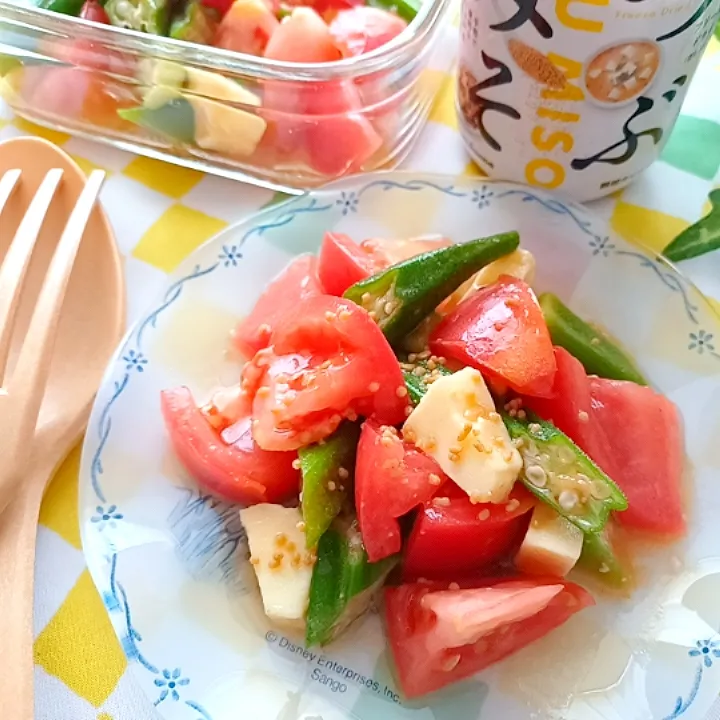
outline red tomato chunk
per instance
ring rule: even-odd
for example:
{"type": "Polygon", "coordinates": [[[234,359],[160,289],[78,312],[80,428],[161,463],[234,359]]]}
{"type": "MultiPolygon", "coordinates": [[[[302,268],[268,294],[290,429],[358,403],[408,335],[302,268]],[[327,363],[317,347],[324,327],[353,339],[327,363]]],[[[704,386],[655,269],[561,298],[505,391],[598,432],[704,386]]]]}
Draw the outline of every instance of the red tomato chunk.
{"type": "Polygon", "coordinates": [[[525,282],[509,276],[501,276],[497,282],[479,290],[449,313],[431,335],[430,348],[433,353],[479,369],[490,378],[523,394],[547,397],[551,395],[556,366],[551,339],[535,295],[525,282]]]}
{"type": "Polygon", "coordinates": [[[679,416],[676,406],[667,398],[646,387],[630,382],[593,378],[589,379],[593,410],[593,418],[600,432],[604,433],[611,451],[602,467],[615,481],[627,496],[629,508],[616,516],[618,522],[627,528],[669,537],[680,537],[686,532],[686,520],[683,510],[682,493],[683,445],[679,416]]]}
{"type": "Polygon", "coordinates": [[[250,416],[246,415],[219,433],[206,414],[197,408],[190,390],[185,386],[161,392],[161,406],[164,419],[174,451],[187,470],[203,489],[223,499],[247,505],[264,502],[284,502],[299,492],[300,472],[292,466],[297,454],[293,452],[268,452],[259,448],[252,438],[250,416]]]}
{"type": "Polygon", "coordinates": [[[407,698],[415,698],[433,692],[483,670],[551,632],[580,610],[595,603],[591,595],[578,585],[557,579],[500,579],[485,581],[481,587],[464,586],[458,589],[448,589],[447,583],[420,583],[385,589],[385,617],[389,641],[402,691],[407,698]]]}
{"type": "Polygon", "coordinates": [[[355,476],[355,503],[362,536],[370,561],[375,562],[401,551],[402,539],[398,519],[431,498],[448,479],[433,459],[401,440],[394,428],[368,421],[363,426],[358,446],[355,476]]]}
{"type": "Polygon", "coordinates": [[[329,296],[316,296],[299,301],[276,326],[271,338],[272,346],[259,352],[252,361],[255,377],[251,380],[247,377],[247,390],[253,399],[254,439],[266,450],[291,450],[320,440],[333,432],[344,418],[373,417],[380,423],[395,425],[403,422],[408,402],[401,369],[385,337],[366,311],[349,301],[329,296]]]}
{"type": "Polygon", "coordinates": [[[258,350],[267,347],[272,331],[276,324],[304,298],[320,295],[324,292],[318,280],[316,271],[317,259],[312,256],[301,256],[296,259],[272,281],[268,285],[257,301],[251,313],[239,323],[234,334],[234,343],[243,355],[251,359],[258,350]]]}
{"type": "Polygon", "coordinates": [[[534,505],[533,497],[518,484],[505,504],[472,504],[466,493],[452,483],[448,483],[436,497],[426,502],[414,523],[407,545],[402,575],[406,579],[424,578],[450,581],[480,571],[493,563],[509,556],[522,540],[527,529],[530,511],[534,505]]]}

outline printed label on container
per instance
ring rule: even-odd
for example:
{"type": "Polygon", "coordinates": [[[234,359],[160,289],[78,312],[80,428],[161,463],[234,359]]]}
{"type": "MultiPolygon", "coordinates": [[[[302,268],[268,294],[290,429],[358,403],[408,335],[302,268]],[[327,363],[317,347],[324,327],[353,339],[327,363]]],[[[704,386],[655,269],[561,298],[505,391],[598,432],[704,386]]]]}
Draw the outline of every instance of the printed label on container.
{"type": "Polygon", "coordinates": [[[462,135],[474,159],[490,176],[563,191],[583,201],[599,197],[626,185],[658,157],[672,129],[690,81],[719,18],[720,0],[463,0],[457,100],[462,135]]]}

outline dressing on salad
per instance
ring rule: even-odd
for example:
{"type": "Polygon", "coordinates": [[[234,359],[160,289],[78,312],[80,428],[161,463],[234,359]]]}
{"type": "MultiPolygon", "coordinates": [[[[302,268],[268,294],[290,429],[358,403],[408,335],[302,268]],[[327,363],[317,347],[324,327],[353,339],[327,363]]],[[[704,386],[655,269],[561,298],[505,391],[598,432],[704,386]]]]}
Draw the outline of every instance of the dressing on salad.
{"type": "Polygon", "coordinates": [[[609,338],[549,294],[537,298],[531,286],[536,260],[519,246],[517,232],[455,244],[437,236],[392,242],[373,238],[357,244],[344,234],[326,233],[318,256],[297,257],[267,288],[250,314],[236,327],[232,342],[248,357],[237,388],[221,391],[199,408],[187,387],[164,391],[162,405],[170,439],[181,461],[203,490],[238,504],[266,614],[272,622],[304,631],[307,646],[330,644],[378,600],[382,601],[386,632],[400,687],[407,698],[424,695],[476,673],[551,632],[595,601],[589,591],[566,576],[630,594],[634,568],[616,539],[627,530],[666,540],[680,537],[687,529],[680,490],[683,447],[677,408],[649,386],[631,358],[609,338]],[[407,353],[407,339],[425,336],[423,348],[407,353]]]}

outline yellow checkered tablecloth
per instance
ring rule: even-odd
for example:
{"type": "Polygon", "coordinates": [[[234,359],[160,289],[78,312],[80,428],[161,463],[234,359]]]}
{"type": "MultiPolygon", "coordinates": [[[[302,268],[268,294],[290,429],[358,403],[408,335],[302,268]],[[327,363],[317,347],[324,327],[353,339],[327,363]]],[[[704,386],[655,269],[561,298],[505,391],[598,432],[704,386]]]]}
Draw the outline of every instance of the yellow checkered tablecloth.
{"type": "MultiPolygon", "coordinates": [[[[157,720],[158,715],[136,686],[83,560],[78,524],[78,489],[79,449],[73,451],[48,489],[42,510],[38,534],[37,581],[35,603],[36,719],[42,720],[157,720]]],[[[14,116],[0,103],[0,139],[29,133],[44,136],[66,149],[86,171],[100,166],[109,173],[101,198],[116,232],[124,259],[129,293],[129,322],[134,320],[182,258],[223,228],[275,199],[271,192],[170,165],[39,128],[14,116]]],[[[720,43],[713,39],[683,106],[683,112],[659,162],[631,187],[594,204],[595,211],[609,219],[616,232],[628,238],[637,238],[659,251],[677,234],[708,211],[707,193],[720,184],[720,98],[716,92],[720,79],[720,43]]],[[[428,124],[405,168],[454,174],[479,173],[467,157],[457,131],[451,78],[447,78],[428,124]]],[[[720,311],[720,249],[702,257],[682,262],[682,267],[709,296],[720,311]]]]}

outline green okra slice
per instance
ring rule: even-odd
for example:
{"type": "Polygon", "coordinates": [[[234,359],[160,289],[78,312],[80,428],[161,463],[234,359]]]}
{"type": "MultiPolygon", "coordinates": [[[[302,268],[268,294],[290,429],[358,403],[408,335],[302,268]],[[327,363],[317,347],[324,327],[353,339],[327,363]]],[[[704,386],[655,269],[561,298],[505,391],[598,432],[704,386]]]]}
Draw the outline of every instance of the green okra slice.
{"type": "Polygon", "coordinates": [[[552,339],[553,343],[564,348],[582,363],[587,373],[610,379],[631,381],[641,385],[648,385],[647,381],[637,368],[632,358],[605,335],[573,313],[558,297],[551,293],[545,293],[539,296],[539,302],[552,339]]]}
{"type": "Polygon", "coordinates": [[[528,490],[585,533],[598,533],[604,528],[612,511],[627,510],[627,499],[618,486],[568,437],[554,426],[529,412],[523,418],[513,417],[503,410],[501,414],[511,438],[522,456],[523,464],[520,479],[528,490]]]}
{"type": "Polygon", "coordinates": [[[368,610],[376,592],[383,584],[388,574],[399,560],[399,555],[392,556],[376,563],[369,563],[356,520],[348,522],[335,522],[320,539],[317,550],[317,558],[313,571],[310,588],[306,627],[306,643],[308,647],[328,644],[340,634],[355,620],[368,610]]]}
{"type": "Polygon", "coordinates": [[[612,540],[613,534],[612,519],[601,532],[595,533],[585,533],[582,550],[578,563],[578,568],[591,573],[599,582],[608,587],[617,590],[629,590],[632,584],[633,570],[629,561],[617,551],[612,540]]]}
{"type": "Polygon", "coordinates": [[[112,25],[155,35],[165,36],[169,28],[171,5],[170,0],[107,0],[104,6],[105,10],[112,25]]]}
{"type": "Polygon", "coordinates": [[[352,490],[356,450],[360,432],[359,425],[346,421],[328,438],[322,444],[318,443],[302,448],[298,451],[302,475],[302,494],[301,507],[305,529],[307,547],[311,549],[315,547],[334,519],[340,512],[352,490]]]}
{"type": "Polygon", "coordinates": [[[450,246],[422,254],[390,267],[371,277],[363,280],[348,288],[344,296],[372,313],[377,323],[391,343],[397,343],[410,332],[458,287],[483,267],[515,250],[519,244],[518,232],[509,232],[450,246]]]}
{"type": "Polygon", "coordinates": [[[190,0],[181,6],[174,14],[170,23],[169,36],[175,39],[207,45],[212,43],[219,21],[216,11],[206,6],[199,0],[190,0]]]}

